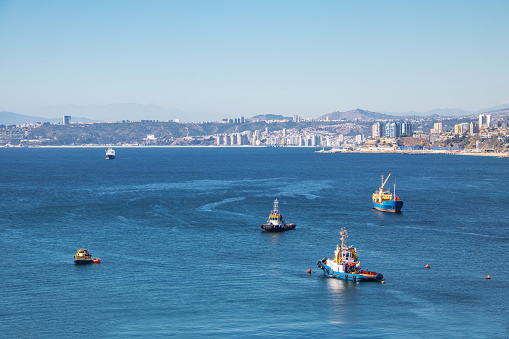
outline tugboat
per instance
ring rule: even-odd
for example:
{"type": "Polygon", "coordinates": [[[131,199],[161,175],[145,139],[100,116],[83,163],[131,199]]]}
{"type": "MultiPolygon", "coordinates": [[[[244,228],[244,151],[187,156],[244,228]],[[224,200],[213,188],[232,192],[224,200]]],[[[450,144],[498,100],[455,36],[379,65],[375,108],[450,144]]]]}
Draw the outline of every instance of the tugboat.
{"type": "Polygon", "coordinates": [[[89,254],[87,249],[78,249],[77,253],[74,256],[74,263],[77,264],[89,264],[93,263],[93,259],[92,259],[90,254],[89,254]]]}
{"type": "Polygon", "coordinates": [[[396,196],[395,191],[395,184],[394,187],[394,194],[389,191],[391,190],[384,190],[385,185],[391,174],[389,174],[385,181],[382,175],[382,184],[380,188],[374,193],[372,197],[373,201],[373,208],[380,211],[396,213],[400,213],[403,206],[403,201],[401,201],[399,197],[396,196]]]}
{"type": "Polygon", "coordinates": [[[348,237],[347,230],[342,228],[341,231],[341,247],[337,245],[333,259],[329,258],[324,258],[317,263],[317,266],[322,269],[327,276],[331,278],[336,278],[355,281],[383,281],[383,275],[376,272],[361,270],[360,260],[358,261],[356,249],[351,246],[345,246],[345,238],[348,237]]]}
{"type": "Polygon", "coordinates": [[[107,160],[111,160],[115,159],[115,150],[111,148],[108,148],[107,152],[106,150],[106,158],[107,160]]]}
{"type": "Polygon", "coordinates": [[[282,215],[279,213],[278,202],[277,198],[274,202],[273,209],[266,224],[262,224],[261,227],[267,232],[280,232],[288,230],[292,230],[295,229],[296,225],[292,223],[290,224],[285,224],[282,215]]]}

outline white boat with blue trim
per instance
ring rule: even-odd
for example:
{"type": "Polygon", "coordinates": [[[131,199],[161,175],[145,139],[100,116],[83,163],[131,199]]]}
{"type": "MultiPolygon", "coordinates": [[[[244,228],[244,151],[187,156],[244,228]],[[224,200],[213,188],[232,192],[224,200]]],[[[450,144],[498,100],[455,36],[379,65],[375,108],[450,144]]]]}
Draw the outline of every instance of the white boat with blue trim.
{"type": "Polygon", "coordinates": [[[107,148],[109,149],[106,152],[106,160],[111,160],[115,159],[115,150],[111,148],[107,148]]]}
{"type": "Polygon", "coordinates": [[[345,245],[345,239],[348,235],[346,229],[341,229],[341,248],[338,244],[334,253],[334,258],[324,258],[317,263],[317,266],[323,270],[328,277],[356,281],[383,281],[383,275],[380,273],[363,270],[357,256],[357,250],[352,246],[345,245]]]}

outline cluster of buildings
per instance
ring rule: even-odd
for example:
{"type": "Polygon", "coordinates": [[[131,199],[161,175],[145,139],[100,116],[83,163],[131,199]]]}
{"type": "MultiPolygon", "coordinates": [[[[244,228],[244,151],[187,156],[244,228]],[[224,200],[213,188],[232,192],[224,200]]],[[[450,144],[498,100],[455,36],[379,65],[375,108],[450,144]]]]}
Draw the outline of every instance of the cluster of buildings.
{"type": "MultiPolygon", "coordinates": [[[[396,138],[406,136],[414,136],[411,122],[385,122],[387,123],[377,122],[372,125],[372,138],[374,139],[383,137],[390,138],[396,138]]],[[[487,114],[480,114],[477,122],[475,121],[455,124],[453,130],[453,134],[458,135],[468,134],[473,135],[478,134],[480,130],[491,128],[491,115],[487,114]]],[[[429,133],[421,132],[416,133],[418,137],[425,135],[429,136],[429,141],[433,142],[433,136],[438,136],[444,132],[442,122],[435,122],[429,133]]]]}
{"type": "Polygon", "coordinates": [[[376,139],[382,137],[392,138],[396,138],[404,136],[412,136],[413,132],[412,130],[412,126],[411,122],[386,122],[385,124],[381,122],[377,122],[372,125],[372,137],[376,139]]]}
{"type": "Polygon", "coordinates": [[[222,119],[221,123],[236,124],[243,124],[245,123],[245,119],[242,115],[240,118],[226,119],[222,119]]]}
{"type": "Polygon", "coordinates": [[[466,134],[474,135],[478,133],[483,129],[487,129],[491,127],[491,115],[485,114],[480,114],[478,121],[473,121],[469,123],[462,123],[454,125],[454,133],[459,135],[466,134]]]}
{"type": "Polygon", "coordinates": [[[264,131],[259,130],[238,132],[234,133],[226,133],[214,135],[216,146],[241,146],[245,145],[258,146],[268,146],[277,147],[281,146],[314,147],[320,146],[327,147],[353,147],[363,143],[365,139],[364,135],[348,136],[341,134],[337,134],[325,131],[321,131],[311,128],[303,131],[295,129],[284,129],[270,132],[267,126],[264,131]]]}

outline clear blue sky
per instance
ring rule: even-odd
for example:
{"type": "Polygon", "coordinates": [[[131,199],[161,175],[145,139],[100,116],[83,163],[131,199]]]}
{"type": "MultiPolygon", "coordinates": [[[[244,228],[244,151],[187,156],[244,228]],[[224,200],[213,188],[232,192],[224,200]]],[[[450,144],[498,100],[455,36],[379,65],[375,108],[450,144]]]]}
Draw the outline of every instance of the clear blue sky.
{"type": "Polygon", "coordinates": [[[509,1],[330,1],[166,0],[112,1],[76,0],[12,1],[0,0],[0,110],[19,112],[28,107],[75,104],[80,105],[126,103],[152,104],[188,112],[203,112],[214,118],[271,113],[315,117],[330,112],[359,108],[382,112],[424,111],[437,108],[456,108],[475,110],[509,103],[509,1]]]}

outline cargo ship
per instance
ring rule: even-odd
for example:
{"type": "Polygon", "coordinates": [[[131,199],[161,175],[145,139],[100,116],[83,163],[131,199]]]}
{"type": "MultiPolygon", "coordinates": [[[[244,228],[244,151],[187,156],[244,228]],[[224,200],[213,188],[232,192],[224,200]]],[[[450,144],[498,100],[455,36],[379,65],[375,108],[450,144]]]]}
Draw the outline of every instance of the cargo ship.
{"type": "Polygon", "coordinates": [[[334,253],[334,258],[324,258],[318,261],[317,266],[324,271],[325,275],[331,278],[335,278],[356,281],[383,281],[383,275],[380,273],[363,270],[362,271],[360,261],[358,260],[356,248],[352,246],[347,246],[345,243],[345,238],[348,237],[347,230],[342,228],[341,231],[341,248],[338,244],[334,253]]]}
{"type": "Polygon", "coordinates": [[[285,224],[282,215],[279,213],[278,202],[277,198],[274,202],[273,209],[266,224],[262,224],[261,227],[263,229],[267,232],[280,232],[288,230],[292,230],[295,229],[296,225],[292,223],[290,224],[285,224]]]}
{"type": "Polygon", "coordinates": [[[392,193],[388,190],[383,190],[391,174],[389,174],[385,181],[382,175],[382,184],[380,188],[374,193],[372,197],[373,201],[373,208],[377,210],[385,212],[400,213],[403,206],[403,203],[397,195],[396,197],[395,188],[395,183],[394,186],[394,192],[392,193]]]}

